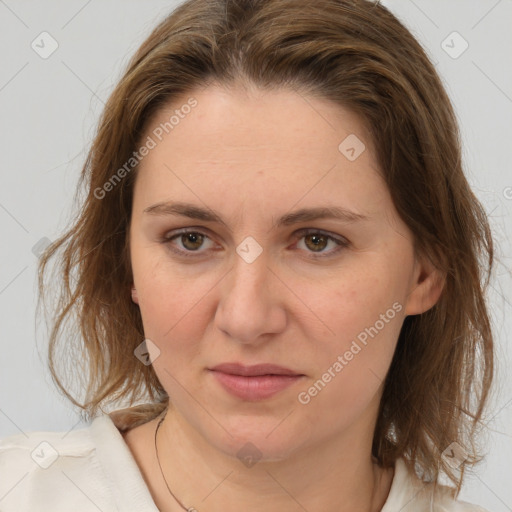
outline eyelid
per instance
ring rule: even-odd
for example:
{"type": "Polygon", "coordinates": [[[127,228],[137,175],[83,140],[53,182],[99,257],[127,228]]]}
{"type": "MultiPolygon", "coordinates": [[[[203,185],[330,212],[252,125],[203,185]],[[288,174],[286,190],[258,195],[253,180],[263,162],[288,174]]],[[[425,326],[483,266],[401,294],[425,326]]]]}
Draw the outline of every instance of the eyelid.
{"type": "MultiPolygon", "coordinates": [[[[293,236],[296,241],[294,244],[298,243],[303,237],[312,234],[316,234],[324,236],[338,245],[337,248],[326,253],[322,252],[316,253],[312,251],[308,251],[308,257],[314,259],[329,258],[337,254],[342,250],[348,247],[350,243],[346,238],[318,228],[302,228],[294,231],[293,236]]],[[[212,238],[208,235],[209,229],[202,227],[190,227],[169,231],[158,242],[171,246],[172,241],[182,235],[191,234],[199,234],[207,238],[213,242],[212,238]]],[[[172,251],[184,257],[199,258],[208,251],[188,251],[180,249],[171,248],[172,251]]]]}

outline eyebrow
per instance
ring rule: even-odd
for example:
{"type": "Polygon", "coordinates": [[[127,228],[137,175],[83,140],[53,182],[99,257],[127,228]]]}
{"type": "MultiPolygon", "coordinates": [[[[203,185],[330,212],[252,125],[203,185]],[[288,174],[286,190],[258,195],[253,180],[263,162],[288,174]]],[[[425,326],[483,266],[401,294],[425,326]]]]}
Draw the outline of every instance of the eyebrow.
{"type": "MultiPolygon", "coordinates": [[[[284,215],[279,218],[276,225],[277,227],[288,226],[298,223],[323,219],[330,219],[339,220],[345,222],[356,222],[369,220],[369,217],[340,207],[318,207],[314,208],[303,208],[284,215]]],[[[211,222],[216,222],[227,227],[227,225],[221,217],[211,209],[199,207],[190,203],[178,202],[163,202],[155,204],[144,209],[142,213],[158,216],[165,216],[169,215],[186,217],[199,220],[211,222]]]]}

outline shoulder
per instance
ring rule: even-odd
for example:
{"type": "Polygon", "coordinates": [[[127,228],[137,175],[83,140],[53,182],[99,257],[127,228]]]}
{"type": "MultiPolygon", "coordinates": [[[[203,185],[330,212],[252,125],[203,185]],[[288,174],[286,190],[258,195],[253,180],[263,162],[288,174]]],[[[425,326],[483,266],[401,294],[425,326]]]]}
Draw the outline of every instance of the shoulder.
{"type": "MultiPolygon", "coordinates": [[[[131,485],[135,489],[127,494],[138,493],[134,501],[142,504],[147,503],[148,497],[136,465],[120,433],[109,416],[105,414],[96,418],[85,428],[68,432],[33,432],[11,436],[0,440],[0,509],[4,512],[35,512],[52,510],[52,512],[68,511],[72,509],[83,511],[112,510],[124,509],[118,506],[124,485],[131,485]],[[121,480],[124,476],[126,483],[121,480]]],[[[154,510],[141,506],[140,510],[154,510]]]]}
{"type": "MultiPolygon", "coordinates": [[[[19,434],[0,440],[0,493],[2,510],[36,511],[41,510],[59,509],[66,503],[84,511],[93,510],[86,497],[90,494],[104,505],[109,502],[105,497],[106,491],[103,487],[104,477],[101,465],[97,459],[97,449],[92,433],[93,428],[91,424],[86,428],[69,432],[34,432],[19,434]],[[97,485],[102,492],[92,492],[97,485]]],[[[98,418],[93,422],[102,435],[109,435],[109,430],[105,418],[98,418]]]]}
{"type": "Polygon", "coordinates": [[[422,481],[408,469],[403,459],[398,459],[395,464],[395,473],[388,498],[381,512],[489,512],[478,505],[465,502],[456,499],[454,489],[450,487],[438,484],[426,483],[422,481]]]}

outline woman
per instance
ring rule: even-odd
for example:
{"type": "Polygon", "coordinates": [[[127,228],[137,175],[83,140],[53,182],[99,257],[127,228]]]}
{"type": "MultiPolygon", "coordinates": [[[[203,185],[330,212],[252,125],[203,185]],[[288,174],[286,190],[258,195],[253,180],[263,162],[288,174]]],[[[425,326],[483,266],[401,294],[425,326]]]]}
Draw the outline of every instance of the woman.
{"type": "Polygon", "coordinates": [[[417,41],[385,7],[367,1],[303,0],[188,0],[161,23],[139,49],[108,102],[81,177],[88,191],[81,213],[69,231],[46,251],[40,265],[40,290],[44,293],[47,264],[60,248],[63,285],[50,339],[50,368],[58,386],[92,423],[88,428],[66,434],[46,432],[3,440],[0,449],[0,470],[12,489],[4,502],[5,510],[127,510],[371,511],[483,510],[456,500],[466,469],[479,459],[473,444],[490,388],[493,366],[492,336],[481,280],[488,279],[493,260],[492,238],[486,216],[463,175],[455,115],[436,72],[417,41]],[[75,396],[59,375],[57,363],[65,345],[67,362],[77,363],[87,382],[84,396],[75,396]],[[75,313],[82,339],[73,352],[61,334],[75,313]],[[450,478],[452,486],[439,485],[442,474],[450,478]]]}

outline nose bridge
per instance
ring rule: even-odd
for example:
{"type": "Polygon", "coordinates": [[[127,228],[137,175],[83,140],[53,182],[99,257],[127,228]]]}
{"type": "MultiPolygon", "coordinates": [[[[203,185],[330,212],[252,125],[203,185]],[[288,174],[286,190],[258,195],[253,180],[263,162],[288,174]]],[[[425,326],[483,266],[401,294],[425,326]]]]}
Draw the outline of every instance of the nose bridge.
{"type": "Polygon", "coordinates": [[[249,241],[243,241],[236,249],[236,256],[234,259],[234,266],[231,278],[232,282],[231,285],[232,291],[236,288],[236,293],[244,292],[245,287],[248,292],[255,291],[262,291],[269,286],[268,280],[271,274],[269,267],[268,251],[264,251],[262,246],[260,250],[249,241]]]}
{"type": "Polygon", "coordinates": [[[264,251],[262,247],[250,241],[243,241],[236,249],[233,268],[229,281],[229,286],[227,287],[225,299],[232,299],[239,307],[256,308],[264,308],[269,306],[269,298],[267,295],[272,286],[271,282],[272,278],[272,274],[269,268],[269,264],[268,251],[264,251]]]}

